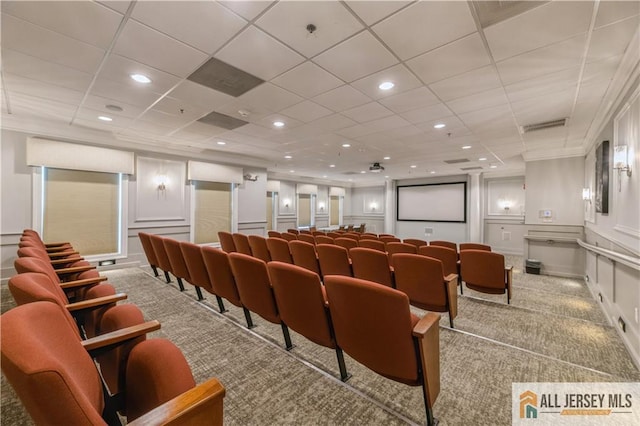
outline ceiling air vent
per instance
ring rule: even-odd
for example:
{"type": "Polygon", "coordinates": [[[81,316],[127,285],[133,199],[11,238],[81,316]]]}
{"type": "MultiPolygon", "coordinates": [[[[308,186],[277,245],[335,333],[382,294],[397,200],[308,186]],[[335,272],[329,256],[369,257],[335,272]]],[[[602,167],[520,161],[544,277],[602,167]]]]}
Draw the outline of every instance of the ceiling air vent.
{"type": "Polygon", "coordinates": [[[527,125],[522,126],[522,135],[530,132],[548,129],[550,128],[561,127],[565,126],[567,119],[565,118],[544,122],[527,125]]]}
{"type": "Polygon", "coordinates": [[[460,168],[462,169],[460,170],[467,171],[477,170],[481,170],[484,168],[477,166],[473,167],[460,168]]]}
{"type": "Polygon", "coordinates": [[[448,164],[455,164],[469,162],[469,160],[465,158],[466,159],[460,159],[448,160],[443,161],[448,164]]]}
{"type": "Polygon", "coordinates": [[[214,111],[203,117],[197,120],[198,121],[207,124],[226,129],[231,130],[242,126],[248,124],[248,122],[241,120],[235,118],[224,114],[218,113],[214,111]]]}
{"type": "Polygon", "coordinates": [[[215,58],[211,58],[204,64],[190,75],[187,79],[213,89],[235,97],[237,97],[263,83],[263,80],[215,58]]]}

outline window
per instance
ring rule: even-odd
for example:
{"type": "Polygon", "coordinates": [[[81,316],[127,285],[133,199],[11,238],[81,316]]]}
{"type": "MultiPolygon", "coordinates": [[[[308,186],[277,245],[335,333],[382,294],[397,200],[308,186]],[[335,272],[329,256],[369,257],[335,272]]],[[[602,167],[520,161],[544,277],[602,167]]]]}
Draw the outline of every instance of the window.
{"type": "Polygon", "coordinates": [[[194,181],[195,198],[194,217],[194,242],[197,244],[219,242],[218,235],[219,231],[231,232],[231,194],[232,184],[226,183],[219,183],[200,181],[194,181]]]}

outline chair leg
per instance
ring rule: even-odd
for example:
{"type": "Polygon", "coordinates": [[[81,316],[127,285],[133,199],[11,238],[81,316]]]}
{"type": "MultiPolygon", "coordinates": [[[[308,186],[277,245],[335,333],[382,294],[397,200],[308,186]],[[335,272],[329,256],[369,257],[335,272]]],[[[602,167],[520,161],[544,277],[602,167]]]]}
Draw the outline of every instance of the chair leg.
{"type": "Polygon", "coordinates": [[[164,271],[164,273],[165,279],[167,283],[171,283],[170,275],[169,275],[168,271],[164,271]]]}
{"type": "Polygon", "coordinates": [[[177,279],[178,284],[180,289],[180,291],[184,291],[185,289],[181,278],[180,277],[176,277],[177,279]]]}
{"type": "Polygon", "coordinates": [[[226,309],[225,307],[222,299],[220,296],[216,296],[217,301],[220,313],[224,313],[228,311],[226,309]]]}
{"type": "Polygon", "coordinates": [[[449,312],[450,327],[453,329],[454,327],[453,318],[451,316],[451,312],[449,312]]]}
{"type": "Polygon", "coordinates": [[[243,307],[243,309],[245,317],[247,324],[247,328],[250,329],[254,328],[255,326],[253,323],[250,313],[250,312],[247,308],[243,307]]]}
{"type": "Polygon", "coordinates": [[[426,391],[424,388],[424,380],[423,383],[423,393],[422,391],[423,396],[424,404],[425,405],[426,417],[427,422],[426,423],[427,426],[435,426],[439,423],[437,419],[435,419],[433,415],[432,408],[428,402],[426,395],[426,391]]]}
{"type": "Polygon", "coordinates": [[[345,382],[351,378],[351,374],[347,372],[343,354],[343,352],[340,347],[336,346],[336,349],[335,349],[339,367],[341,381],[345,382]]]}
{"type": "Polygon", "coordinates": [[[195,287],[198,298],[199,302],[200,301],[204,300],[204,298],[201,291],[200,287],[197,286],[195,287]]]}
{"type": "Polygon", "coordinates": [[[150,265],[154,273],[154,276],[157,277],[159,276],[159,274],[156,266],[154,265],[150,265]]]}
{"type": "Polygon", "coordinates": [[[281,322],[281,326],[284,337],[286,350],[289,351],[293,349],[294,345],[292,344],[288,328],[283,322],[281,322]]]}
{"type": "Polygon", "coordinates": [[[460,281],[460,287],[461,293],[459,294],[463,295],[463,281],[460,281]]]}

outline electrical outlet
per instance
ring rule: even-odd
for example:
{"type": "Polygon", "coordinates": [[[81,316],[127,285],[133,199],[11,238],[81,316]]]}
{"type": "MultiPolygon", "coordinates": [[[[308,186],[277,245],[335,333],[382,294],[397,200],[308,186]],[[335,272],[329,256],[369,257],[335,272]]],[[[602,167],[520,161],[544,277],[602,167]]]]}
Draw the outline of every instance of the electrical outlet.
{"type": "Polygon", "coordinates": [[[623,317],[619,317],[618,320],[618,324],[620,328],[623,332],[626,332],[626,324],[622,318],[623,317]]]}
{"type": "Polygon", "coordinates": [[[425,236],[429,236],[433,235],[433,228],[431,227],[425,227],[424,230],[425,236]]]}

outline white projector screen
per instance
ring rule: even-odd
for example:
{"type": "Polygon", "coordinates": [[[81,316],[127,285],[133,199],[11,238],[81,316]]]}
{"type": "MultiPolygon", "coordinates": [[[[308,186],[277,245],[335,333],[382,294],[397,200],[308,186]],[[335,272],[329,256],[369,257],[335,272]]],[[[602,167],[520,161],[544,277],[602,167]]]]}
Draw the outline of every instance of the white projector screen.
{"type": "Polygon", "coordinates": [[[452,222],[466,222],[466,182],[458,182],[454,183],[432,184],[405,186],[397,186],[397,221],[404,221],[452,222]]]}

